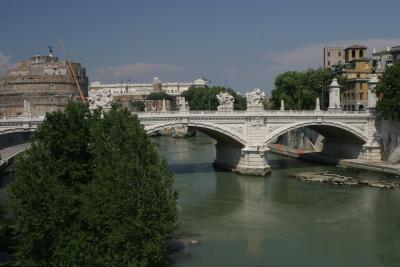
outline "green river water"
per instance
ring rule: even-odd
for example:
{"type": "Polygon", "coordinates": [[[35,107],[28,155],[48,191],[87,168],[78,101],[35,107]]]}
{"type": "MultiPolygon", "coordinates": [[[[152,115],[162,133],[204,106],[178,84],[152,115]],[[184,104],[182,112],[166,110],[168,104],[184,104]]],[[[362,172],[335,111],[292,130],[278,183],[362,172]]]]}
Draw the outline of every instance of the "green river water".
{"type": "Polygon", "coordinates": [[[168,137],[155,137],[154,140],[161,153],[167,160],[176,177],[175,187],[179,192],[179,229],[187,234],[189,239],[199,240],[198,244],[188,246],[174,257],[175,266],[183,267],[244,266],[267,267],[302,266],[400,266],[400,190],[391,190],[366,187],[341,187],[296,180],[292,175],[304,171],[313,171],[326,170],[364,179],[399,179],[362,171],[344,170],[338,167],[315,164],[272,154],[267,155],[273,172],[267,177],[248,177],[229,172],[215,170],[212,165],[215,155],[215,140],[199,133],[197,137],[185,139],[175,139],[168,137]]]}
{"type": "MultiPolygon", "coordinates": [[[[359,266],[400,266],[400,190],[389,190],[366,187],[341,187],[296,180],[292,175],[304,171],[319,171],[324,170],[364,179],[399,179],[399,178],[362,171],[344,170],[338,167],[315,164],[268,153],[268,159],[273,172],[265,177],[250,177],[224,171],[215,170],[212,165],[215,155],[215,141],[202,133],[195,137],[176,139],[169,137],[154,137],[153,139],[162,155],[166,158],[176,177],[175,186],[179,193],[179,231],[184,233],[186,240],[199,240],[198,244],[188,246],[173,257],[176,267],[204,267],[223,266],[268,267],[359,266]]],[[[0,189],[0,202],[4,201],[4,184],[9,181],[10,177],[3,177],[3,185],[0,189]]]]}

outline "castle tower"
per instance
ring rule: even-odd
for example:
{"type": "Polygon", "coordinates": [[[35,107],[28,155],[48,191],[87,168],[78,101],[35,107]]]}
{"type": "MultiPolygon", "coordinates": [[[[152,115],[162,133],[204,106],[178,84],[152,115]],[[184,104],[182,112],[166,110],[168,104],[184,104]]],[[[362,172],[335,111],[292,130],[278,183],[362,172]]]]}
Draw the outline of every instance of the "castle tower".
{"type": "Polygon", "coordinates": [[[153,90],[156,92],[160,92],[162,90],[162,86],[161,81],[159,78],[160,77],[154,77],[153,80],[153,90]]]}

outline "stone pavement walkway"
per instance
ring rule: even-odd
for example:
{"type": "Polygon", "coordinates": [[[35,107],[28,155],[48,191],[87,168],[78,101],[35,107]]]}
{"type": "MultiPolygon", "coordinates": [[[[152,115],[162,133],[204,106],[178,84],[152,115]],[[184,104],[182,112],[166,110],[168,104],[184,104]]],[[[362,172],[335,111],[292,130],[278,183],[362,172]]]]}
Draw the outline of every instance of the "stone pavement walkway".
{"type": "Polygon", "coordinates": [[[340,161],[339,165],[370,170],[375,171],[383,172],[398,175],[400,175],[400,164],[390,164],[386,162],[382,161],[370,161],[359,159],[346,159],[344,160],[340,160],[340,161]]]}

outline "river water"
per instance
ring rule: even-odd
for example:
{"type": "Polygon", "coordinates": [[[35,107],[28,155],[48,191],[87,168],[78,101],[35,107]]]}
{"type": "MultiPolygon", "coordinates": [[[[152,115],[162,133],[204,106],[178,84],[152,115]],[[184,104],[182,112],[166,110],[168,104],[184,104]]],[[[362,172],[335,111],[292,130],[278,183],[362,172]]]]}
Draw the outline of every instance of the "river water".
{"type": "MultiPolygon", "coordinates": [[[[169,137],[154,137],[153,139],[162,155],[166,158],[176,177],[175,186],[179,193],[179,231],[185,233],[186,238],[200,241],[195,245],[188,245],[185,250],[174,256],[175,267],[247,266],[251,267],[352,266],[400,266],[400,190],[387,190],[365,187],[340,187],[296,180],[292,175],[304,171],[320,171],[324,170],[364,179],[400,179],[398,178],[361,171],[344,170],[337,167],[310,163],[268,153],[268,158],[273,172],[265,177],[248,177],[229,172],[215,170],[212,165],[215,155],[215,141],[202,133],[195,137],[176,139],[169,137]]],[[[0,202],[4,202],[4,185],[12,178],[8,176],[2,178],[3,186],[0,185],[0,202]]]]}
{"type": "Polygon", "coordinates": [[[167,160],[176,177],[175,187],[179,192],[179,229],[187,234],[190,239],[199,240],[198,244],[190,246],[174,257],[176,267],[247,266],[251,267],[320,266],[400,266],[400,190],[389,190],[366,187],[340,187],[296,180],[292,175],[304,171],[319,171],[324,170],[364,179],[399,179],[362,171],[343,170],[337,167],[304,162],[272,154],[267,155],[273,172],[268,177],[248,177],[229,172],[215,170],[212,166],[215,155],[215,141],[207,136],[200,134],[196,137],[185,139],[175,139],[168,137],[157,137],[153,138],[160,152],[167,160]]]}

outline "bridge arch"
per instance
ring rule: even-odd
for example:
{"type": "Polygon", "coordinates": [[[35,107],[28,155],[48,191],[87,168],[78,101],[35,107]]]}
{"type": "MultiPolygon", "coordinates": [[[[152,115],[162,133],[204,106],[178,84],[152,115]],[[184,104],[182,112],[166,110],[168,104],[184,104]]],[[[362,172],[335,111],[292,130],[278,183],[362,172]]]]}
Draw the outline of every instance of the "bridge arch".
{"type": "Polygon", "coordinates": [[[179,122],[168,122],[164,123],[160,123],[155,125],[145,126],[145,131],[149,134],[153,133],[166,128],[177,127],[188,127],[193,128],[202,132],[210,136],[219,142],[229,144],[238,147],[245,147],[247,143],[243,136],[234,130],[228,127],[222,125],[218,125],[213,123],[199,122],[189,122],[185,123],[179,122]]]}
{"type": "Polygon", "coordinates": [[[266,145],[270,145],[282,135],[290,131],[302,128],[309,128],[313,130],[324,137],[323,148],[322,153],[327,155],[344,158],[356,158],[360,156],[362,152],[362,146],[368,142],[368,138],[361,128],[361,129],[349,124],[334,121],[303,121],[282,126],[268,134],[265,141],[266,145]]]}
{"type": "Polygon", "coordinates": [[[17,128],[13,128],[1,129],[0,132],[0,136],[3,135],[13,134],[26,133],[33,133],[38,128],[31,128],[19,127],[17,128]]]}
{"type": "Polygon", "coordinates": [[[292,130],[301,128],[306,127],[310,128],[321,134],[332,129],[337,131],[330,132],[332,135],[343,134],[350,138],[353,137],[364,143],[368,142],[368,137],[359,129],[351,125],[339,122],[321,121],[304,121],[302,122],[298,122],[285,125],[276,129],[269,134],[267,136],[265,141],[267,145],[274,141],[278,137],[292,130]]]}
{"type": "Polygon", "coordinates": [[[264,165],[260,164],[250,170],[242,167],[246,152],[244,152],[247,145],[245,138],[237,131],[229,127],[208,122],[191,122],[189,121],[184,123],[179,121],[172,121],[168,122],[165,122],[154,125],[145,126],[145,130],[149,134],[168,127],[182,127],[180,126],[189,127],[198,130],[208,135],[216,140],[217,142],[215,146],[216,150],[214,165],[224,169],[244,173],[252,174],[253,172],[257,175],[264,175],[269,171],[269,167],[264,159],[263,161],[264,165]],[[254,169],[258,169],[255,172],[254,169]]]}

